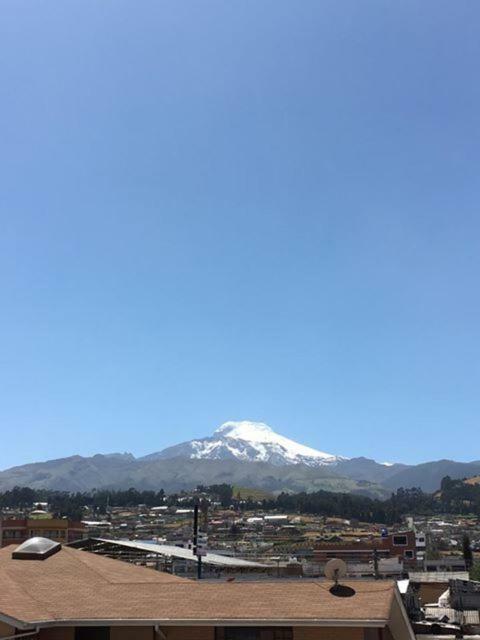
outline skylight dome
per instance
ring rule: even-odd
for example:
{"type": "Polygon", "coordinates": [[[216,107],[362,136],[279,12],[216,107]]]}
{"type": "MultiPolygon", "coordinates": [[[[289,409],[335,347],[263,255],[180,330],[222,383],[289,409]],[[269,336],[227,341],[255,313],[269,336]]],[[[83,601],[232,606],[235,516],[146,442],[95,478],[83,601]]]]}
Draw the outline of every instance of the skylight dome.
{"type": "Polygon", "coordinates": [[[49,539],[41,537],[34,537],[27,540],[17,547],[12,553],[12,559],[29,560],[43,560],[58,552],[61,548],[61,544],[49,539]]]}

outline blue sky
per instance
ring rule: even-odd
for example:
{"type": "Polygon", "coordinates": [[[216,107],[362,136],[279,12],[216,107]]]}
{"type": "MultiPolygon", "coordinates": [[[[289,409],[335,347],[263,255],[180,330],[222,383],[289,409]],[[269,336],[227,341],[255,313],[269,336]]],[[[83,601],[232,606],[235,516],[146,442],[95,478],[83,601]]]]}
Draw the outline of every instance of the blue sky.
{"type": "Polygon", "coordinates": [[[144,454],[193,437],[204,436],[228,419],[263,420],[289,437],[329,452],[409,462],[447,457],[462,460],[479,459],[480,365],[479,241],[480,163],[480,4],[474,0],[373,1],[335,0],[152,1],[114,0],[43,1],[3,0],[0,7],[0,392],[0,467],[79,453],[122,451],[144,454]]]}

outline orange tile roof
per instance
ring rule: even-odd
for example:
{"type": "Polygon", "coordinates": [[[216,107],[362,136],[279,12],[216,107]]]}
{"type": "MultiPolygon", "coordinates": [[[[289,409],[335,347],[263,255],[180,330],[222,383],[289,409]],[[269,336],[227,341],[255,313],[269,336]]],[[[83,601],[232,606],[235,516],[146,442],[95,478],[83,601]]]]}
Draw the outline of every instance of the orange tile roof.
{"type": "Polygon", "coordinates": [[[14,546],[0,550],[0,614],[26,623],[55,621],[136,620],[158,622],[166,624],[178,622],[251,621],[319,622],[336,621],[376,621],[383,623],[389,619],[395,588],[393,581],[360,581],[349,583],[356,591],[355,597],[339,598],[329,594],[330,583],[304,580],[283,582],[196,582],[67,547],[45,560],[14,560],[11,556],[14,546]]]}

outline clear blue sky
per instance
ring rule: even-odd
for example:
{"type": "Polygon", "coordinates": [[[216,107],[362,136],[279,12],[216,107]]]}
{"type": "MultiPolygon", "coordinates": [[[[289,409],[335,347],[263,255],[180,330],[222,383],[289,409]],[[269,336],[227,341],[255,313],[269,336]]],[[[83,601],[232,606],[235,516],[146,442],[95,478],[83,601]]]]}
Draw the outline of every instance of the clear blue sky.
{"type": "Polygon", "coordinates": [[[364,0],[240,1],[2,0],[0,7],[0,383],[0,467],[78,453],[130,451],[138,455],[209,433],[226,419],[264,420],[287,436],[329,452],[409,462],[440,458],[479,459],[480,367],[480,81],[480,3],[475,0],[364,0]]]}

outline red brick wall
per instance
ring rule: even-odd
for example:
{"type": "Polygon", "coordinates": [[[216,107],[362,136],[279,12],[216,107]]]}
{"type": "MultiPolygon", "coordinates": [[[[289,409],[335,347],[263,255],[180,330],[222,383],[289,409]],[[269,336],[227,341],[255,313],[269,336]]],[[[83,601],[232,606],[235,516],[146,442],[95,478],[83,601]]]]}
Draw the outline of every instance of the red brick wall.
{"type": "Polygon", "coordinates": [[[377,549],[380,558],[385,557],[393,557],[398,556],[402,558],[407,565],[409,562],[414,562],[416,557],[415,531],[406,531],[408,532],[393,533],[384,538],[376,537],[369,540],[363,540],[359,542],[352,541],[348,541],[337,543],[318,543],[314,551],[314,559],[318,562],[324,562],[333,557],[338,557],[346,560],[367,562],[371,560],[374,549],[377,549]],[[397,545],[393,543],[397,536],[402,536],[406,537],[407,545],[397,545]],[[413,552],[413,558],[410,559],[405,556],[405,551],[409,551],[413,552]]]}

